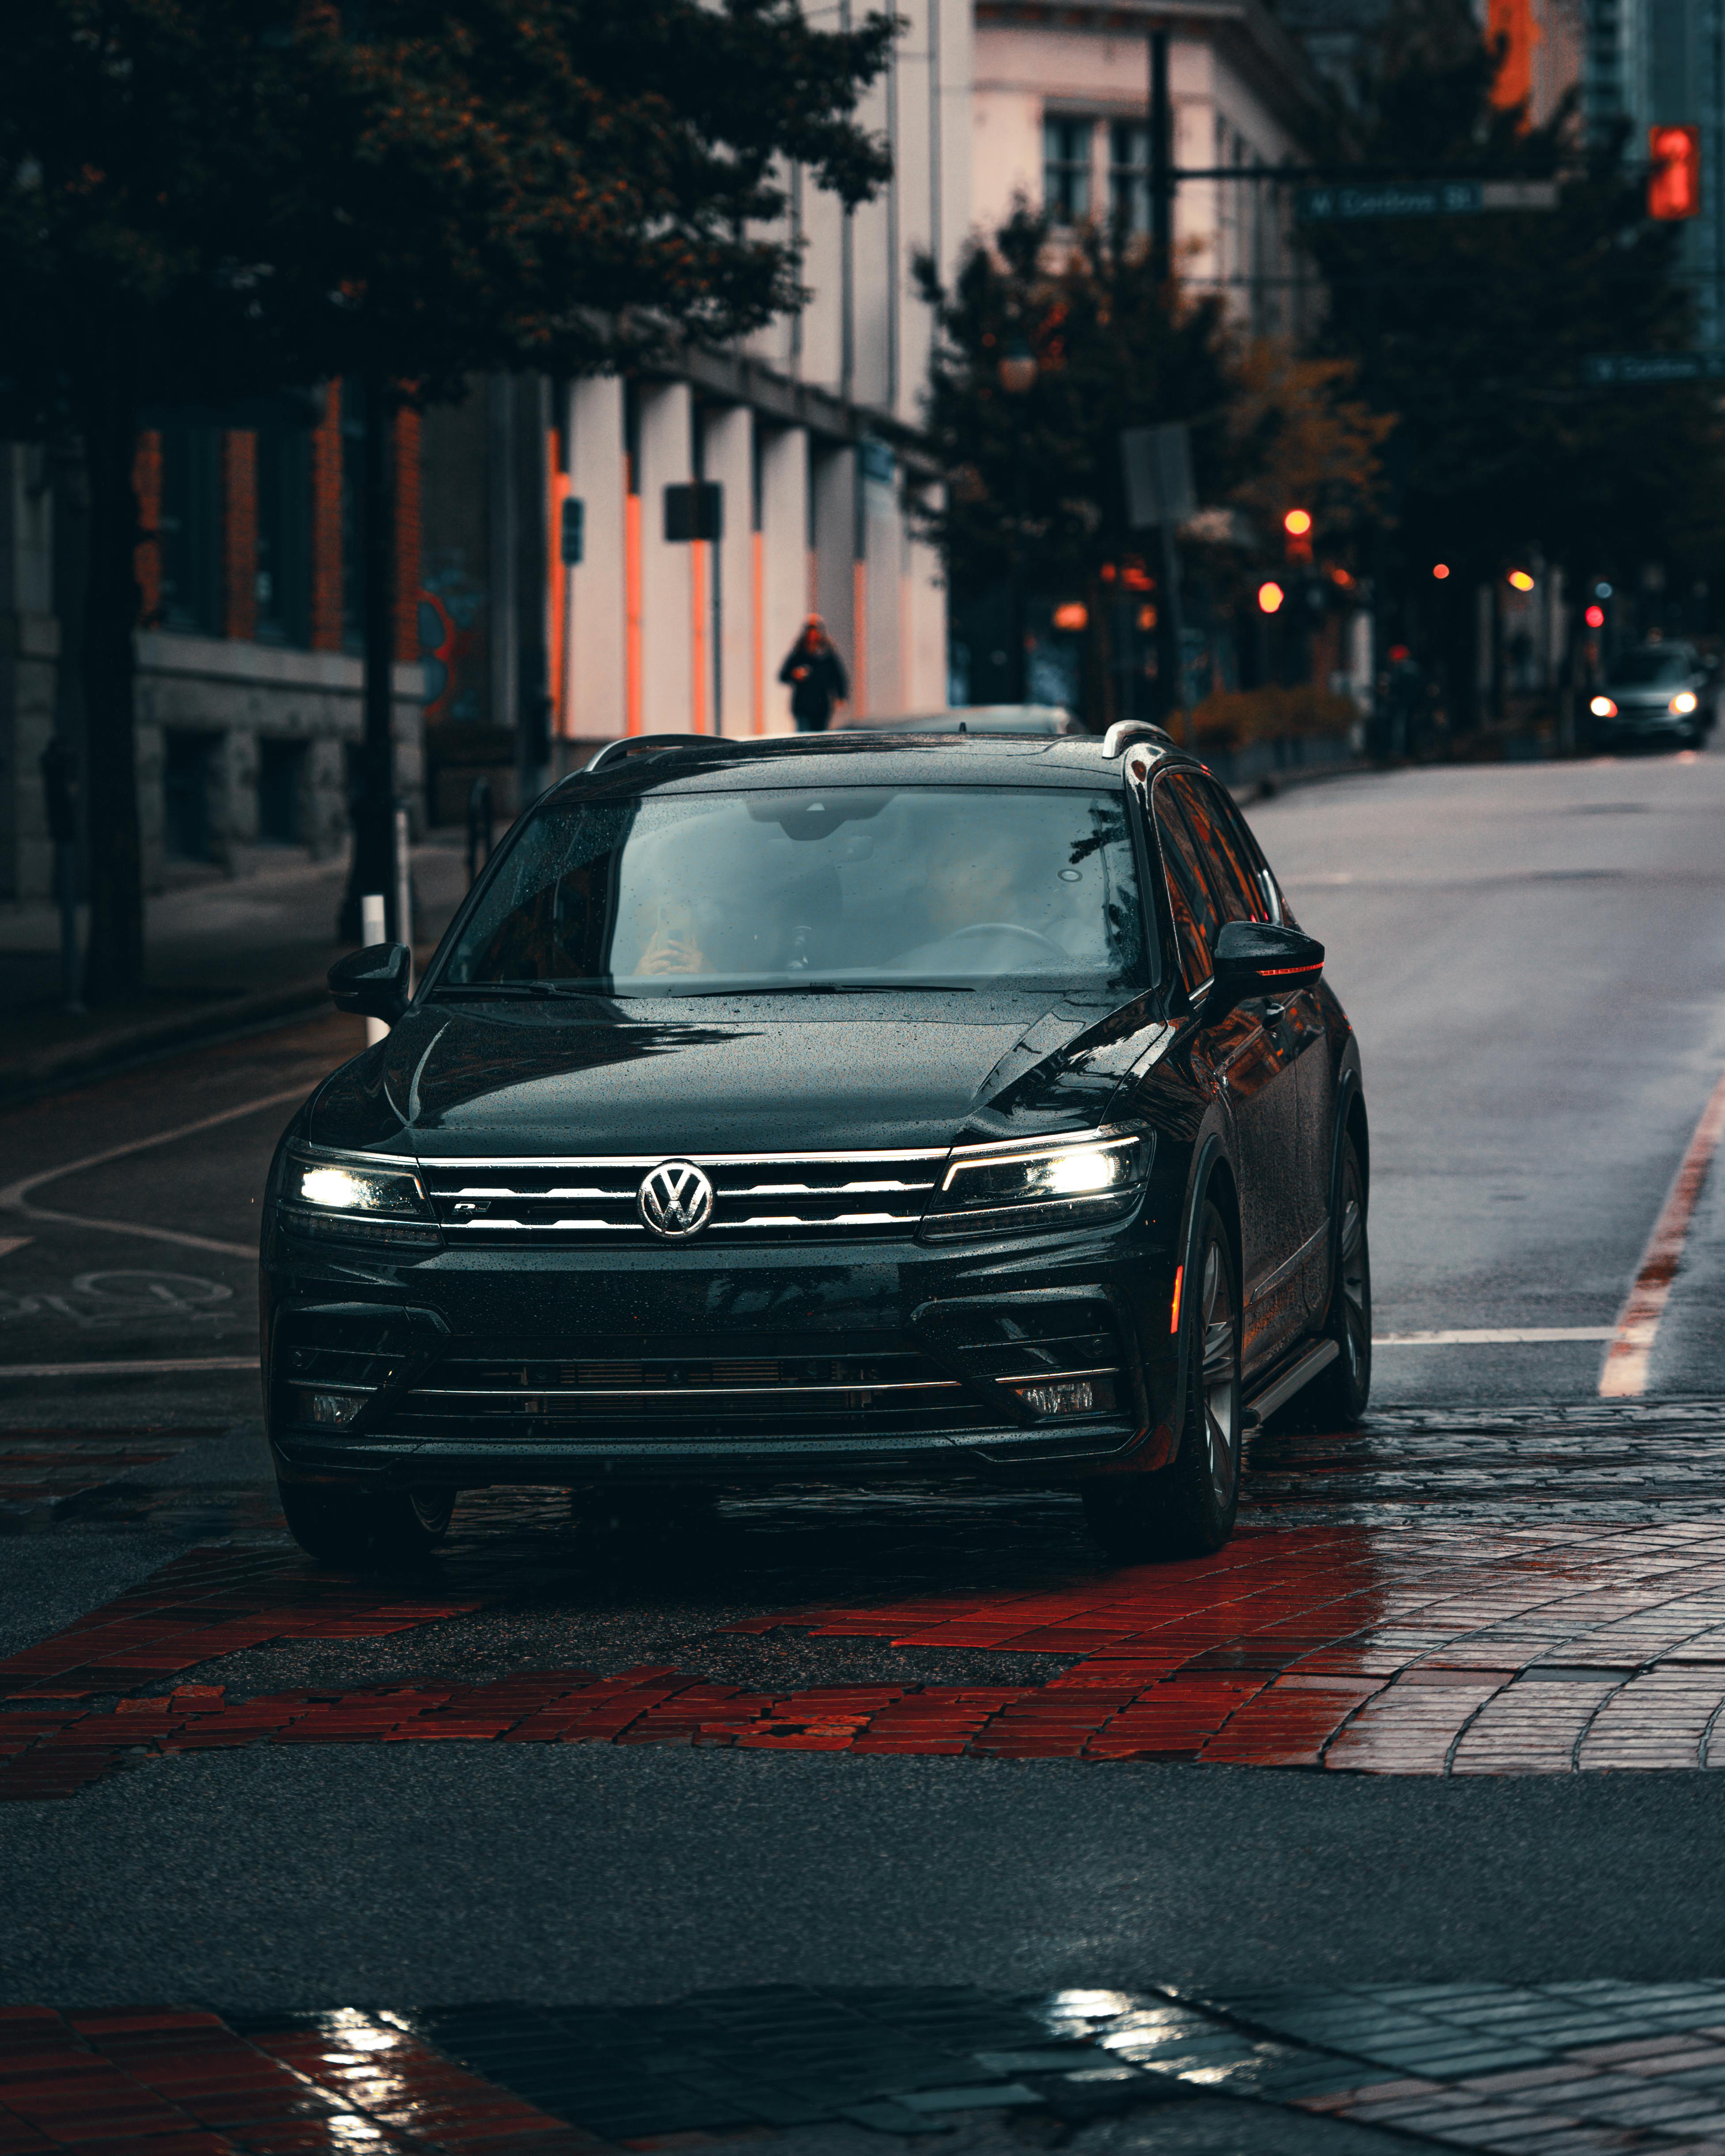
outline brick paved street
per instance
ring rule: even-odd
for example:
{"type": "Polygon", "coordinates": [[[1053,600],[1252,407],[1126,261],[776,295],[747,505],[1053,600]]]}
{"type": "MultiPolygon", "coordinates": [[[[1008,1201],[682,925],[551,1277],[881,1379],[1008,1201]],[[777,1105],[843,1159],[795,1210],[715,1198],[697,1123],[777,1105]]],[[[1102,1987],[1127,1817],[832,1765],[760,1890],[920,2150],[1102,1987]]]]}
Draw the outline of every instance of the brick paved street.
{"type": "Polygon", "coordinates": [[[8,1175],[29,1185],[0,1245],[0,2149],[154,2156],[685,2147],[746,2134],[784,2156],[1034,2148],[1283,2156],[1426,2145],[1553,2151],[1725,2149],[1725,1203],[1705,1186],[1639,1397],[1599,1397],[1604,1342],[1720,1056],[1712,889],[1681,805],[1650,765],[1641,824],[1564,822],[1599,772],[1517,774],[1527,887],[1503,875],[1483,781],[1443,778],[1455,858],[1435,880],[1412,778],[1357,810],[1347,784],[1266,809],[1266,836],[1336,960],[1373,1076],[1379,1404],[1359,1433],[1312,1431],[1286,1414],[1255,1437],[1240,1532],[1213,1558],[1122,1568],[1101,1559],[1070,1495],[931,1487],[732,1496],[693,1527],[657,1534],[574,1513],[560,1490],[468,1493],[446,1546],[419,1569],[350,1576],[304,1559],[280,1527],[253,1396],[252,1199],[285,1103],[352,1045],[347,1021],[324,1020],[130,1075],[3,1119],[8,1175]],[[1449,968],[1451,944],[1505,909],[1527,930],[1580,854],[1614,871],[1591,987],[1558,1012],[1508,942],[1490,983],[1449,968]],[[1424,1061],[1407,1016],[1408,946],[1466,1036],[1445,1065],[1424,1061]],[[1632,999],[1633,1054],[1606,1022],[1632,999]],[[1561,1066],[1571,1127],[1548,1107],[1561,1066]]]}

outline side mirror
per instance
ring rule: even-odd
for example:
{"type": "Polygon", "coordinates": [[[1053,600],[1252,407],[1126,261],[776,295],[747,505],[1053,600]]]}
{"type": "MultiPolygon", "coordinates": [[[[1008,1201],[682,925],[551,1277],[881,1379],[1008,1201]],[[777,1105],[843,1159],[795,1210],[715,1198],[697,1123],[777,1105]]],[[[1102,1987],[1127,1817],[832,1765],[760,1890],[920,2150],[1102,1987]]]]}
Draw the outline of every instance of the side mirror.
{"type": "Polygon", "coordinates": [[[329,969],[326,983],[339,1011],[376,1018],[392,1024],[405,1014],[412,956],[407,946],[398,942],[370,947],[344,957],[329,969]]]}
{"type": "Polygon", "coordinates": [[[1213,986],[1204,1014],[1213,1017],[1245,999],[1258,996],[1288,996],[1316,984],[1322,974],[1325,955],[1323,945],[1299,931],[1283,925],[1235,920],[1225,923],[1216,939],[1213,986]]]}

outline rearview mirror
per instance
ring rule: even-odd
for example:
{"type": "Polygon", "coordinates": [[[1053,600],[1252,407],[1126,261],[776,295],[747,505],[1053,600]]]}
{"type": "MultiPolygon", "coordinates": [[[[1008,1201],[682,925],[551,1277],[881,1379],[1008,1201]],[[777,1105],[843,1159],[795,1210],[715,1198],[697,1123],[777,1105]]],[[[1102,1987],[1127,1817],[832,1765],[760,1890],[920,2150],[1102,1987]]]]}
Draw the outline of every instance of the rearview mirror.
{"type": "Polygon", "coordinates": [[[327,983],[338,1010],[394,1023],[405,1014],[412,955],[406,945],[390,943],[366,947],[339,960],[328,970],[327,983]]]}
{"type": "Polygon", "coordinates": [[[1214,987],[1206,1004],[1206,1015],[1214,1015],[1244,999],[1257,996],[1291,995],[1317,983],[1326,957],[1323,945],[1295,928],[1278,924],[1235,920],[1227,922],[1219,932],[1214,948],[1214,987]]]}

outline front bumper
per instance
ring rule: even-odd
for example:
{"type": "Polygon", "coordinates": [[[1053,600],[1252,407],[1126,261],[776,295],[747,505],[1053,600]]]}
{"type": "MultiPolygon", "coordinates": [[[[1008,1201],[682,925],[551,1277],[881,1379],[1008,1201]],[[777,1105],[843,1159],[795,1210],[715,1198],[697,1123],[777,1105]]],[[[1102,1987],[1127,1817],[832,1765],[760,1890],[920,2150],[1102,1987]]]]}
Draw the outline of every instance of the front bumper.
{"type": "Polygon", "coordinates": [[[1178,1371],[1166,1315],[1173,1268],[1172,1243],[1149,1210],[1122,1228],[935,1250],[907,1241],[741,1249],[446,1250],[404,1262],[274,1233],[264,1254],[264,1347],[270,1442],[284,1480],[398,1486],[698,1482],[729,1486],[951,1476],[1058,1481],[1165,1457],[1178,1371]],[[1044,1412],[1005,1381],[1090,1385],[1089,1405],[1044,1412]],[[311,1419],[313,1399],[358,1400],[352,1420],[337,1425],[311,1419]]]}

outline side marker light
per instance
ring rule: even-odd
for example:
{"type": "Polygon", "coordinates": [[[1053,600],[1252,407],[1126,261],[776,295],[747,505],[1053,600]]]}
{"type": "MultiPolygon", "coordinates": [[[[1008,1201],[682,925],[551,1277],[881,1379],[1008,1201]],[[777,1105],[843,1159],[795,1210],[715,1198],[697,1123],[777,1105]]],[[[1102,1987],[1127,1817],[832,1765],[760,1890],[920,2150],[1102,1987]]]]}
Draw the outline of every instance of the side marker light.
{"type": "Polygon", "coordinates": [[[1177,1266],[1172,1302],[1170,1332],[1177,1335],[1179,1328],[1183,1273],[1183,1265],[1177,1266]]]}

